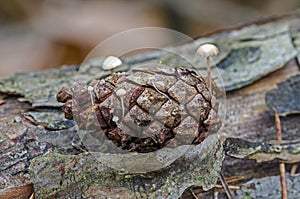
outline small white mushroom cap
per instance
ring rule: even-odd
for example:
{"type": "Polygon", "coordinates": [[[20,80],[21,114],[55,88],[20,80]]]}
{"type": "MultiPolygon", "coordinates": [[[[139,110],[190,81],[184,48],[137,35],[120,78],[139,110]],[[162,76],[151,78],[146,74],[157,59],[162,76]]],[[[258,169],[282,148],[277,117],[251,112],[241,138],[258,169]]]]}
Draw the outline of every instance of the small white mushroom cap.
{"type": "Polygon", "coordinates": [[[124,89],[120,89],[116,91],[116,95],[121,97],[122,96],[126,95],[126,91],[124,89]]]}
{"type": "Polygon", "coordinates": [[[122,61],[117,57],[113,56],[108,56],[103,62],[102,66],[103,70],[111,70],[121,65],[122,65],[122,61]]]}
{"type": "Polygon", "coordinates": [[[112,121],[114,122],[118,122],[119,121],[119,117],[115,116],[113,116],[112,121]]]}
{"type": "Polygon", "coordinates": [[[204,44],[200,46],[197,51],[197,54],[204,57],[215,56],[219,53],[219,50],[215,45],[211,44],[204,44]]]}
{"type": "Polygon", "coordinates": [[[90,86],[88,86],[88,91],[91,92],[94,90],[94,87],[90,86]]]}

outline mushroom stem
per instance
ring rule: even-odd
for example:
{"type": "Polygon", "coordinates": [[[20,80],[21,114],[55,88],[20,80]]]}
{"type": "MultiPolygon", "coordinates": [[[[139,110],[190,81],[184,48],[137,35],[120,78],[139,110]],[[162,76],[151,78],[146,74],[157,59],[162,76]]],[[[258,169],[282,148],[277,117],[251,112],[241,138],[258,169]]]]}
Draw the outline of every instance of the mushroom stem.
{"type": "Polygon", "coordinates": [[[122,117],[124,117],[125,113],[124,101],[123,98],[126,94],[126,90],[122,89],[118,89],[120,90],[116,91],[116,95],[120,97],[122,110],[122,117]]]}
{"type": "Polygon", "coordinates": [[[90,97],[92,105],[94,106],[93,93],[94,88],[92,86],[88,86],[88,90],[90,97]]]}
{"type": "Polygon", "coordinates": [[[94,107],[93,97],[91,93],[90,94],[91,102],[94,107]]]}
{"type": "Polygon", "coordinates": [[[211,72],[210,61],[210,57],[208,57],[210,56],[206,57],[207,67],[207,76],[208,80],[209,90],[210,96],[212,93],[212,89],[211,76],[211,72]]]}
{"type": "Polygon", "coordinates": [[[125,114],[125,110],[123,97],[122,96],[120,97],[121,101],[122,113],[122,118],[124,118],[125,114]]]}

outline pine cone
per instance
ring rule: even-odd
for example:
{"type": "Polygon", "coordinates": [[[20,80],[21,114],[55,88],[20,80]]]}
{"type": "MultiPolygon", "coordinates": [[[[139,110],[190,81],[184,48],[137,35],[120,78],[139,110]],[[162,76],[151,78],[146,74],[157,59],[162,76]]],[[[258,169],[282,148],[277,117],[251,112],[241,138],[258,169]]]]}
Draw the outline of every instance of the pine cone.
{"type": "Polygon", "coordinates": [[[107,138],[112,141],[115,145],[124,150],[142,152],[149,152],[157,150],[167,145],[174,147],[186,144],[200,144],[209,133],[216,133],[222,124],[217,114],[218,104],[216,97],[217,86],[214,83],[212,95],[210,95],[205,79],[196,75],[193,71],[181,68],[177,69],[167,68],[169,69],[133,69],[131,74],[121,73],[112,75],[102,80],[94,80],[88,85],[81,83],[77,83],[72,89],[62,88],[57,95],[57,100],[64,103],[63,108],[66,118],[76,120],[80,129],[90,130],[97,129],[93,132],[93,136],[101,141],[107,138]],[[93,114],[97,120],[90,121],[88,117],[93,114]],[[88,91],[88,86],[93,86],[93,91],[88,91]]]}

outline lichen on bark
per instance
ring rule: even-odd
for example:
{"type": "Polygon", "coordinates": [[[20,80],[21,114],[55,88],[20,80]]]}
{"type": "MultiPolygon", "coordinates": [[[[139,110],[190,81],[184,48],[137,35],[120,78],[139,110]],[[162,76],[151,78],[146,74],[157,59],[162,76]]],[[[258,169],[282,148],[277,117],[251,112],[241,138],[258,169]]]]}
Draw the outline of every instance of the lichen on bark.
{"type": "MultiPolygon", "coordinates": [[[[104,154],[95,152],[93,153],[83,153],[76,156],[76,161],[72,155],[63,155],[51,152],[36,158],[31,163],[30,168],[30,176],[35,188],[35,193],[37,198],[64,198],[67,194],[69,197],[90,198],[94,197],[101,198],[109,197],[114,198],[119,198],[124,195],[130,198],[179,198],[186,188],[195,184],[202,185],[205,191],[213,187],[217,181],[224,156],[222,144],[217,134],[207,137],[200,145],[194,146],[187,146],[191,148],[181,157],[174,162],[162,169],[147,173],[125,173],[109,167],[103,158],[104,154]]],[[[108,158],[118,160],[118,154],[110,154],[108,158]]],[[[144,164],[137,160],[131,164],[144,164]]]]}

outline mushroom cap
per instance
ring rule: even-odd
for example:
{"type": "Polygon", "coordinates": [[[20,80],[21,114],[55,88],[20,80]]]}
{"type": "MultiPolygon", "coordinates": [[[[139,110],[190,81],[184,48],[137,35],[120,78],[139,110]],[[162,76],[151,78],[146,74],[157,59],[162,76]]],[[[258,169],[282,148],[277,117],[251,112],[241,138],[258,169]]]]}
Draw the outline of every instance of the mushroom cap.
{"type": "Polygon", "coordinates": [[[126,90],[122,89],[120,89],[116,91],[116,95],[118,96],[122,96],[126,95],[126,90]]]}
{"type": "Polygon", "coordinates": [[[197,54],[204,57],[215,56],[219,53],[219,50],[215,45],[211,44],[204,44],[200,46],[197,51],[197,54]]]}
{"type": "Polygon", "coordinates": [[[94,87],[90,86],[88,86],[88,91],[91,92],[94,90],[94,87]]]}
{"type": "Polygon", "coordinates": [[[110,70],[115,68],[121,65],[122,65],[122,61],[117,57],[113,56],[108,56],[103,62],[102,66],[103,70],[110,70]]]}

